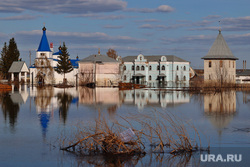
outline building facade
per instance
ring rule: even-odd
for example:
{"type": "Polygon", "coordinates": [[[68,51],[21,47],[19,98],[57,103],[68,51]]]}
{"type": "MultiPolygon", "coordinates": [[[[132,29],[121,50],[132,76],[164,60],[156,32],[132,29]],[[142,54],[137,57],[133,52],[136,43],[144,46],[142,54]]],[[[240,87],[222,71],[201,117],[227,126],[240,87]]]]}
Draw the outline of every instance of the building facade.
{"type": "Polygon", "coordinates": [[[104,55],[102,55],[99,53],[95,55],[91,55],[83,59],[78,62],[79,66],[78,75],[79,81],[79,85],[85,85],[91,83],[95,83],[96,86],[118,86],[118,84],[121,80],[120,75],[120,63],[114,59],[104,55]]]}
{"type": "Polygon", "coordinates": [[[239,60],[232,53],[221,33],[221,30],[219,30],[219,33],[208,53],[205,57],[201,58],[204,59],[204,81],[223,82],[231,83],[235,83],[236,75],[236,60],[239,60]]]}
{"type": "Polygon", "coordinates": [[[130,83],[143,84],[152,87],[156,87],[160,84],[166,86],[176,86],[179,84],[188,84],[190,76],[189,75],[190,62],[187,61],[173,55],[167,55],[149,56],[145,56],[141,54],[137,56],[127,56],[122,59],[123,63],[122,76],[122,82],[126,83],[130,83]]]}
{"type": "MultiPolygon", "coordinates": [[[[54,52],[53,45],[53,43],[49,43],[51,44],[49,45],[46,34],[46,29],[47,28],[43,27],[43,34],[38,48],[36,52],[36,55],[35,62],[30,68],[30,83],[33,84],[41,83],[46,84],[58,84],[63,82],[64,75],[63,74],[59,74],[54,70],[57,66],[58,61],[59,61],[58,57],[60,54],[60,49],[58,52],[54,52]]],[[[70,59],[71,62],[74,69],[70,73],[66,73],[65,76],[67,79],[68,83],[73,85],[76,84],[76,78],[78,71],[78,58],[74,59],[70,59]]]]}

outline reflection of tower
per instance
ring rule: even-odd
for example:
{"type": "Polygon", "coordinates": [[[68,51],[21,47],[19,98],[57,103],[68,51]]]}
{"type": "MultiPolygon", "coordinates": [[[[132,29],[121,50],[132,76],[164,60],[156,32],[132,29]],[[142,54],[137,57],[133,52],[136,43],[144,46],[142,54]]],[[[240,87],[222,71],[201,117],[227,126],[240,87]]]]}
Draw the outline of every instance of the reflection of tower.
{"type": "Polygon", "coordinates": [[[218,93],[212,94],[208,94],[204,95],[204,110],[205,114],[211,122],[216,128],[217,129],[219,134],[221,134],[224,128],[226,128],[229,124],[233,118],[234,114],[235,116],[236,108],[236,92],[234,91],[227,91],[225,92],[218,93]]]}
{"type": "Polygon", "coordinates": [[[52,116],[53,118],[53,109],[57,107],[56,103],[57,105],[54,95],[54,89],[53,87],[49,87],[43,88],[36,87],[32,90],[30,90],[30,96],[33,96],[35,101],[36,109],[41,126],[42,130],[42,134],[44,139],[46,138],[46,134],[48,129],[49,122],[51,118],[52,116]]]}
{"type": "Polygon", "coordinates": [[[42,129],[42,133],[44,140],[46,138],[47,128],[49,123],[50,117],[51,114],[45,111],[42,111],[42,112],[38,114],[38,115],[42,129]]]}

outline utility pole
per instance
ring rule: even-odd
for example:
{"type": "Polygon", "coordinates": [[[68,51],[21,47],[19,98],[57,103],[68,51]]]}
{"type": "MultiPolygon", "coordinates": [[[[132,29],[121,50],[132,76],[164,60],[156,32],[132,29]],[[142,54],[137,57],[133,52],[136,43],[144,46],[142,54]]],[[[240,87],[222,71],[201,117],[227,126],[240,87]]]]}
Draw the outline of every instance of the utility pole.
{"type": "Polygon", "coordinates": [[[31,51],[29,51],[29,54],[30,62],[29,66],[31,66],[31,51]]]}

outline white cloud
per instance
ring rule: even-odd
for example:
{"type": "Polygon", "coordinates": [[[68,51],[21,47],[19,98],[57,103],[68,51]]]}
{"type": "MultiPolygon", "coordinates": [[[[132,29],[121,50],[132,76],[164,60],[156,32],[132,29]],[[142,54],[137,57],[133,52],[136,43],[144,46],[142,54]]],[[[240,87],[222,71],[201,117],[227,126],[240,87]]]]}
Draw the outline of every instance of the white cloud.
{"type": "Polygon", "coordinates": [[[175,9],[170,6],[166,5],[162,5],[154,9],[148,8],[140,8],[142,9],[136,8],[132,8],[124,9],[124,11],[133,12],[148,13],[162,12],[165,13],[173,12],[174,10],[175,9]]]}
{"type": "Polygon", "coordinates": [[[93,19],[104,20],[116,20],[120,19],[131,18],[130,16],[120,15],[106,15],[94,13],[89,13],[85,14],[75,14],[68,16],[65,17],[71,18],[84,17],[93,19]]]}
{"type": "Polygon", "coordinates": [[[14,13],[19,13],[27,10],[43,12],[44,13],[61,13],[74,14],[78,14],[92,12],[98,13],[99,12],[111,12],[119,10],[123,10],[127,6],[127,2],[120,0],[67,0],[62,0],[58,1],[48,0],[39,1],[35,0],[7,0],[3,1],[0,1],[0,12],[7,13],[5,12],[14,13]]]}
{"type": "MultiPolygon", "coordinates": [[[[127,36],[111,36],[105,33],[99,32],[88,33],[80,32],[60,32],[48,31],[46,32],[48,39],[50,39],[49,43],[55,41],[53,42],[65,41],[66,43],[69,42],[74,44],[97,43],[113,43],[118,44],[116,43],[123,44],[133,44],[148,41],[145,39],[139,39],[127,36]]],[[[31,31],[24,31],[18,32],[12,35],[18,36],[19,38],[23,38],[30,39],[31,36],[34,37],[38,38],[42,36],[42,30],[35,30],[31,31]]],[[[28,42],[32,43],[35,41],[30,41],[28,42]]]]}
{"type": "Polygon", "coordinates": [[[4,17],[0,17],[0,20],[4,20],[8,21],[15,20],[30,20],[35,19],[39,17],[43,17],[42,16],[34,15],[18,15],[16,16],[4,17]]]}
{"type": "Polygon", "coordinates": [[[160,6],[155,10],[161,12],[167,12],[165,13],[171,12],[175,11],[173,10],[175,9],[167,5],[162,5],[160,6]]]}

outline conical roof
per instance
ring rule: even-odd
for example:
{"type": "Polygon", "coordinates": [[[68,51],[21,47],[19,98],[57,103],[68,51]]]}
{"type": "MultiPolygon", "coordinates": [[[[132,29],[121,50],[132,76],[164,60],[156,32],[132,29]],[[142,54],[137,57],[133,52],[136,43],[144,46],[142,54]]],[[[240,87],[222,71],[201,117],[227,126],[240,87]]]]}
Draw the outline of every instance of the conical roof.
{"type": "Polygon", "coordinates": [[[217,37],[209,51],[207,55],[201,58],[204,59],[227,59],[235,60],[239,59],[235,57],[232,53],[226,42],[223,37],[221,33],[221,30],[219,30],[219,33],[217,37]]]}
{"type": "Polygon", "coordinates": [[[42,30],[43,30],[43,35],[41,39],[40,44],[37,51],[44,51],[51,52],[48,41],[46,35],[46,29],[44,26],[42,30]]]}

